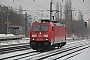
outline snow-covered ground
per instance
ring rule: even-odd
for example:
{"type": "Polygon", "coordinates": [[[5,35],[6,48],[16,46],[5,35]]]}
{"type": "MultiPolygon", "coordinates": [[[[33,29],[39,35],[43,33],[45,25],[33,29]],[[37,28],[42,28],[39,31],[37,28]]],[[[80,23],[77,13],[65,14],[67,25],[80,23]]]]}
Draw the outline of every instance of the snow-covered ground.
{"type": "Polygon", "coordinates": [[[79,54],[74,57],[73,57],[68,60],[90,60],[90,48],[88,48],[84,50],[79,54]]]}
{"type": "Polygon", "coordinates": [[[16,36],[12,34],[0,34],[0,37],[4,37],[11,36],[16,36]]]}
{"type": "MultiPolygon", "coordinates": [[[[3,54],[3,55],[0,55],[1,58],[10,57],[10,56],[14,56],[19,54],[28,53],[29,54],[21,55],[21,56],[17,56],[17,57],[9,58],[7,60],[13,60],[18,58],[25,57],[25,58],[22,58],[21,60],[26,60],[26,59],[29,59],[31,57],[31,58],[35,56],[32,56],[33,54],[38,54],[39,52],[29,53],[30,52],[34,51],[34,50],[30,49],[29,50],[25,50],[25,51],[16,51],[16,52],[8,53],[8,54],[3,54]],[[27,57],[25,57],[26,55],[27,57]],[[29,55],[31,55],[29,56],[29,55]]],[[[90,52],[90,48],[88,48],[79,52],[80,54],[76,55],[77,56],[71,57],[70,59],[67,59],[67,60],[90,60],[90,57],[89,57],[90,56],[89,52],[90,52]]],[[[66,52],[56,55],[54,57],[57,57],[58,56],[59,57],[59,56],[63,56],[65,54],[73,51],[66,52]]],[[[44,56],[43,54],[50,53],[50,52],[47,52],[37,55],[37,56],[42,55],[41,57],[44,56]]],[[[68,56],[59,59],[57,60],[65,60],[65,59],[68,56]]],[[[71,42],[67,44],[67,46],[72,45],[73,46],[73,44],[70,44],[74,42],[71,42]]],[[[70,54],[72,56],[78,53],[78,52],[74,54],[74,53],[73,54],[70,54]]],[[[33,59],[30,59],[30,60],[37,60],[33,58],[33,59]]],[[[53,60],[53,58],[52,59],[49,59],[49,60],[53,60]]],[[[45,59],[45,60],[48,60],[48,59],[45,59]]],[[[52,55],[51,57],[53,57],[52,55]]],[[[78,45],[78,44],[75,44],[78,45]]],[[[63,49],[63,48],[60,48],[63,49]]],[[[35,57],[38,58],[38,57],[35,57]]],[[[83,43],[83,42],[82,42],[83,43]]],[[[90,45],[90,44],[89,44],[90,45]]],[[[65,46],[64,47],[65,47],[65,46]]],[[[85,46],[84,46],[85,47],[85,46]]],[[[79,48],[78,48],[79,49],[79,48]]],[[[76,49],[77,50],[77,49],[76,49]]],[[[56,51],[56,50],[55,50],[56,51]]],[[[35,55],[36,56],[36,55],[35,55]]],[[[20,60],[20,59],[19,60],[20,60]]]]}
{"type": "MultiPolygon", "coordinates": [[[[22,38],[22,41],[21,39],[19,40],[10,40],[4,41],[0,41],[0,45],[5,45],[16,44],[25,43],[29,43],[30,39],[28,38],[22,38]]],[[[11,37],[16,35],[10,34],[0,34],[0,37],[11,37]]]]}
{"type": "MultiPolygon", "coordinates": [[[[79,54],[67,60],[90,60],[90,48],[88,48],[84,50],[79,54]]],[[[27,43],[31,40],[28,38],[24,38],[21,40],[9,40],[5,42],[6,41],[0,41],[0,45],[4,45],[15,44],[23,43],[27,43]]],[[[1,34],[0,33],[0,37],[13,36],[15,35],[12,34],[7,34],[9,35],[1,34]]],[[[69,39],[68,37],[67,39],[69,39]]],[[[71,39],[71,38],[70,37],[70,39],[71,39]]]]}
{"type": "Polygon", "coordinates": [[[10,40],[4,41],[0,41],[0,45],[5,45],[16,44],[25,43],[29,43],[30,41],[30,39],[28,38],[24,38],[21,40],[10,40]]]}

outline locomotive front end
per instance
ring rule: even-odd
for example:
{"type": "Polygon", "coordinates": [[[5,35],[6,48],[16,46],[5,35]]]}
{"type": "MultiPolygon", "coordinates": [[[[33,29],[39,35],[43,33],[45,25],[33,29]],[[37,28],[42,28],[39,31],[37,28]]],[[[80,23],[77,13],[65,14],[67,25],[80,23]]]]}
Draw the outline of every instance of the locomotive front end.
{"type": "Polygon", "coordinates": [[[30,47],[35,50],[42,50],[47,48],[51,45],[50,40],[49,26],[49,23],[34,23],[31,28],[30,35],[30,47]]]}

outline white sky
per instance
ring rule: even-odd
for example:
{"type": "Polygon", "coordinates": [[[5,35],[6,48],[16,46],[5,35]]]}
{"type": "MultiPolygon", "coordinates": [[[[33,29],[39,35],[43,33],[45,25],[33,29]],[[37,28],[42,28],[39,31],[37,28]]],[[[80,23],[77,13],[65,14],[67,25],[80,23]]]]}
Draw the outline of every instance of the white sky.
{"type": "MultiPolygon", "coordinates": [[[[20,4],[21,5],[23,9],[27,10],[29,14],[35,14],[33,13],[37,11],[36,10],[46,10],[44,9],[49,10],[49,5],[51,0],[35,0],[35,3],[34,0],[14,0],[14,2],[13,4],[13,0],[0,0],[0,4],[5,5],[13,6],[15,8],[19,8],[20,4]],[[36,5],[37,5],[37,6],[36,7],[36,5]],[[38,6],[40,7],[37,7],[38,6]]],[[[90,10],[90,5],[90,0],[85,0],[85,2],[82,1],[84,0],[72,0],[72,7],[75,8],[74,14],[76,12],[78,12],[78,10],[82,10],[83,13],[84,11],[83,15],[84,14],[84,20],[86,20],[90,18],[90,12],[90,11],[89,11],[89,13],[85,13],[86,12],[88,12],[88,11],[85,10],[89,10],[90,10]]],[[[44,14],[49,15],[49,12],[46,12],[44,11],[44,14]]],[[[53,4],[53,10],[55,8],[55,4],[53,4]]],[[[63,0],[64,2],[60,2],[63,4],[63,6],[65,1],[65,0],[63,0]]],[[[63,1],[61,0],[52,0],[55,1],[63,1]]],[[[41,11],[40,14],[42,13],[41,11]]]]}

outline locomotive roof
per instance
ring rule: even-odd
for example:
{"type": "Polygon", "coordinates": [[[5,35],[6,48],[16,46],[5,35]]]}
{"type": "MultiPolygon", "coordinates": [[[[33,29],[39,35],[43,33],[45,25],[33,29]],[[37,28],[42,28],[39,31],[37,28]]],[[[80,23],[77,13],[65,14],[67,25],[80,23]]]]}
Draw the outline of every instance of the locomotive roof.
{"type": "Polygon", "coordinates": [[[66,25],[62,23],[62,24],[58,22],[60,21],[51,21],[48,19],[42,19],[37,22],[38,21],[36,21],[32,23],[37,24],[43,23],[46,24],[50,24],[54,26],[64,26],[66,25]]]}
{"type": "Polygon", "coordinates": [[[59,23],[53,23],[55,27],[56,26],[65,26],[65,24],[61,23],[63,24],[59,23]]]}

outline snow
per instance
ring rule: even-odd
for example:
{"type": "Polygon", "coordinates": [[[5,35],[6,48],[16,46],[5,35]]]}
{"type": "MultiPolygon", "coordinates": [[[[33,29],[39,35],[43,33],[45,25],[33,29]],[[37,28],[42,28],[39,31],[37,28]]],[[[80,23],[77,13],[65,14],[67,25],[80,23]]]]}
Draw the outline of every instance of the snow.
{"type": "MultiPolygon", "coordinates": [[[[79,55],[77,55],[68,59],[66,60],[90,60],[90,47],[86,49],[76,53],[74,53],[79,55]],[[80,54],[78,54],[78,53],[79,53],[80,54]]],[[[0,45],[6,45],[15,44],[24,43],[28,43],[30,39],[28,38],[24,38],[21,40],[12,40],[4,41],[0,41],[0,45]]],[[[14,55],[18,55],[18,53],[21,54],[19,53],[23,53],[18,51],[17,53],[13,52],[14,53],[9,53],[9,56],[8,54],[0,55],[0,58],[8,57],[14,54],[14,55]]],[[[14,36],[13,34],[9,34],[5,35],[6,34],[0,34],[0,38],[1,37],[14,36]]],[[[32,51],[33,50],[27,50],[25,51],[24,52],[24,53],[32,51]]],[[[68,42],[72,44],[74,43],[72,42],[68,42]]],[[[85,43],[90,43],[88,41],[85,43]]],[[[71,38],[66,38],[69,39],[73,39],[71,38]]],[[[73,55],[72,53],[71,57],[73,55]]],[[[78,41],[77,42],[78,44],[78,41]]],[[[81,43],[82,43],[82,42],[81,41],[81,43]]],[[[90,46],[90,45],[89,44],[89,46],[90,46]]],[[[56,56],[57,58],[57,55],[56,56]]],[[[59,54],[59,56],[60,56],[60,55],[59,54]]],[[[52,55],[52,57],[53,57],[53,56],[52,55]]],[[[54,55],[54,57],[55,57],[55,56],[54,55]]]]}
{"type": "Polygon", "coordinates": [[[67,60],[90,60],[90,47],[84,50],[79,54],[74,57],[73,57],[67,60]]]}
{"type": "Polygon", "coordinates": [[[21,40],[10,40],[4,41],[0,41],[0,47],[1,45],[5,45],[16,44],[25,43],[29,43],[30,41],[28,37],[28,40],[23,39],[21,40]]]}
{"type": "Polygon", "coordinates": [[[6,54],[0,55],[0,59],[7,57],[13,56],[21,54],[30,53],[28,52],[33,52],[33,50],[32,49],[28,49],[30,50],[19,51],[6,54]]]}
{"type": "MultiPolygon", "coordinates": [[[[90,46],[90,45],[88,45],[78,48],[75,49],[70,51],[61,53],[54,56],[52,56],[48,58],[44,59],[45,60],[53,60],[57,58],[58,57],[63,56],[69,53],[79,50],[88,46],[90,46]]],[[[76,52],[72,54],[66,56],[56,60],[69,60],[69,59],[66,58],[70,57],[74,55],[77,55],[84,52],[83,51],[83,50],[76,52]]],[[[75,60],[80,60],[81,59],[77,59],[75,60]]],[[[73,60],[75,59],[70,59],[73,60]]],[[[85,60],[85,59],[84,58],[84,60],[85,60]]]]}
{"type": "MultiPolygon", "coordinates": [[[[19,40],[12,40],[0,41],[0,47],[1,45],[5,45],[16,44],[25,43],[29,43],[30,42],[30,38],[23,38],[19,40]]],[[[0,38],[5,37],[11,37],[16,35],[10,34],[0,34],[0,38]]]]}
{"type": "Polygon", "coordinates": [[[0,34],[0,37],[4,37],[11,36],[16,36],[12,34],[0,34]]]}

